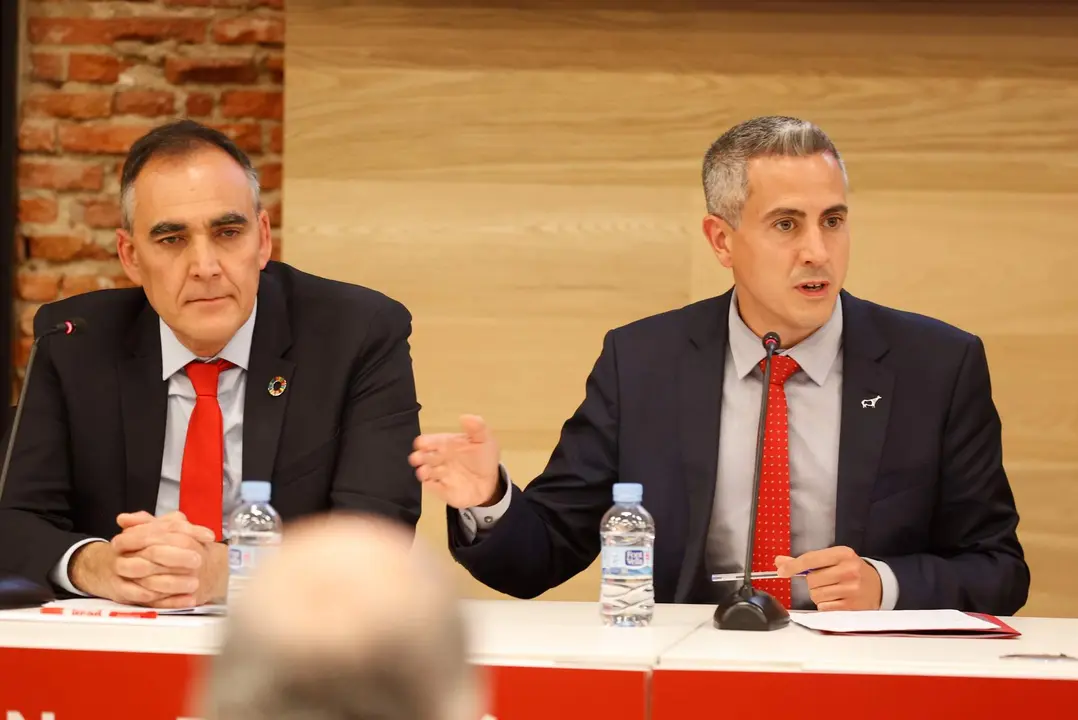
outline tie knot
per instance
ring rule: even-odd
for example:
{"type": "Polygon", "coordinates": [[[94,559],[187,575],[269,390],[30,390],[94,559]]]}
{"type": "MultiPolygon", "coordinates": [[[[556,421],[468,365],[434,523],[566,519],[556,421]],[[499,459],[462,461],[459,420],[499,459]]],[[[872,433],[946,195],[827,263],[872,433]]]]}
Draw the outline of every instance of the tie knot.
{"type": "MultiPolygon", "coordinates": [[[[772,368],[770,380],[771,384],[780,385],[784,385],[787,380],[800,369],[799,364],[791,357],[784,355],[774,355],[772,358],[772,368]]],[[[766,364],[766,359],[760,362],[760,367],[763,372],[766,364]]]]}
{"type": "Polygon", "coordinates": [[[219,374],[224,370],[231,368],[233,364],[226,360],[220,359],[213,362],[192,361],[184,368],[198,396],[217,398],[219,374]]]}

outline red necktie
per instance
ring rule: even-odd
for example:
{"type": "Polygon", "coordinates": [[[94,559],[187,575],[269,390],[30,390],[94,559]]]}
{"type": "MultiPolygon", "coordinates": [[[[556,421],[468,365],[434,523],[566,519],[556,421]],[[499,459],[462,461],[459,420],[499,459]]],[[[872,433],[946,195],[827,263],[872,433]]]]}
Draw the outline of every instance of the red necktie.
{"type": "Polygon", "coordinates": [[[210,363],[195,361],[186,365],[186,372],[194,387],[197,397],[188,425],[182,463],[180,485],[180,509],[191,523],[213,529],[218,541],[222,539],[222,514],[224,448],[223,421],[217,395],[220,372],[233,366],[228,361],[218,360],[210,363]]]}
{"type": "MultiPolygon", "coordinates": [[[[790,482],[788,440],[788,410],[784,383],[801,368],[796,361],[784,355],[774,355],[772,361],[772,370],[769,389],[769,407],[765,433],[762,471],[752,569],[756,571],[771,571],[775,569],[774,558],[778,555],[790,556],[790,482]]],[[[771,594],[787,608],[791,606],[791,579],[765,579],[753,582],[754,586],[771,594]]],[[[761,361],[761,370],[767,361],[761,361]]]]}

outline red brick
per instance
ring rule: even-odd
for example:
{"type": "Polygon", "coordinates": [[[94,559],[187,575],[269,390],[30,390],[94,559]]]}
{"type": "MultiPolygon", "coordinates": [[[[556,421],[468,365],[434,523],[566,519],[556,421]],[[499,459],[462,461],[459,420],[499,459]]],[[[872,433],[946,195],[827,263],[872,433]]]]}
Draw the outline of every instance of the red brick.
{"type": "Polygon", "coordinates": [[[54,150],[56,145],[55,138],[55,124],[51,122],[45,122],[25,120],[20,124],[18,140],[18,148],[24,152],[50,152],[54,150]]]}
{"type": "Polygon", "coordinates": [[[84,190],[101,190],[104,176],[102,165],[66,160],[60,161],[36,160],[21,158],[19,162],[18,175],[19,186],[23,189],[84,190]]]}
{"type": "Polygon", "coordinates": [[[260,176],[260,180],[261,188],[265,190],[276,190],[281,188],[282,184],[282,166],[280,162],[268,162],[263,164],[258,168],[260,176]]]}
{"type": "Polygon", "coordinates": [[[24,368],[29,359],[30,352],[33,341],[33,337],[20,337],[16,345],[15,362],[16,366],[20,368],[24,368]]]}
{"type": "Polygon", "coordinates": [[[163,4],[167,7],[221,7],[252,9],[262,7],[267,7],[281,9],[284,7],[283,0],[163,0],[163,4]]]}
{"type": "Polygon", "coordinates": [[[84,237],[72,235],[36,235],[28,238],[31,257],[44,259],[56,262],[62,262],[77,259],[106,259],[110,257],[109,252],[103,247],[84,237]]]}
{"type": "Polygon", "coordinates": [[[42,196],[21,196],[19,202],[19,223],[52,223],[58,218],[58,202],[54,197],[42,196]]]}
{"type": "Polygon", "coordinates": [[[47,82],[64,82],[66,75],[64,65],[64,57],[59,54],[39,52],[34,52],[30,54],[30,74],[32,79],[47,82]]]}
{"type": "Polygon", "coordinates": [[[108,117],[111,113],[111,93],[97,92],[38,92],[27,97],[23,103],[23,113],[28,116],[46,116],[73,119],[91,119],[108,117]]]}
{"type": "Polygon", "coordinates": [[[258,72],[252,60],[241,58],[196,58],[170,57],[166,59],[165,74],[169,82],[174,84],[193,83],[219,84],[224,83],[249,84],[257,80],[258,72]]]}
{"type": "Polygon", "coordinates": [[[230,137],[235,144],[245,151],[257,153],[262,151],[262,130],[260,125],[256,123],[234,123],[232,124],[212,124],[210,125],[230,137]]]}
{"type": "Polygon", "coordinates": [[[220,20],[213,25],[213,39],[220,44],[248,44],[283,45],[285,34],[284,23],[282,19],[275,17],[244,16],[220,20]]]}
{"type": "Polygon", "coordinates": [[[82,201],[82,220],[88,227],[109,229],[118,227],[121,222],[121,215],[119,201],[115,198],[99,198],[82,201]]]}
{"type": "Polygon", "coordinates": [[[23,335],[29,336],[33,336],[33,321],[41,305],[40,303],[34,302],[23,307],[19,314],[19,324],[20,330],[23,335]]]}
{"type": "Polygon", "coordinates": [[[48,302],[55,299],[58,295],[61,278],[60,274],[44,271],[36,271],[24,269],[19,271],[16,277],[16,284],[18,297],[24,300],[36,302],[48,302]]]}
{"type": "Polygon", "coordinates": [[[237,118],[248,117],[280,120],[283,116],[283,93],[279,91],[241,90],[223,92],[221,99],[221,114],[227,118],[237,118]]]}
{"type": "Polygon", "coordinates": [[[283,82],[284,74],[284,59],[283,55],[277,54],[267,55],[263,63],[263,67],[270,75],[272,80],[277,83],[283,82]]]}
{"type": "Polygon", "coordinates": [[[110,45],[121,40],[134,40],[153,43],[169,40],[176,40],[187,43],[200,43],[206,39],[209,25],[209,20],[190,18],[152,17],[96,18],[42,17],[29,17],[27,26],[28,38],[34,44],[81,45],[110,45]]]}
{"type": "Polygon", "coordinates": [[[97,274],[82,274],[63,275],[60,290],[63,297],[68,297],[107,288],[112,287],[110,279],[97,274]]]}
{"type": "Polygon", "coordinates": [[[124,274],[119,274],[111,277],[112,288],[128,288],[135,287],[135,284],[124,274]]]}
{"type": "Polygon", "coordinates": [[[277,201],[269,204],[265,208],[270,219],[271,227],[277,228],[281,226],[282,210],[281,201],[277,201]]]}
{"type": "Polygon", "coordinates": [[[140,90],[117,93],[114,100],[114,110],[116,114],[130,114],[153,117],[172,115],[175,111],[175,97],[173,93],[165,91],[140,90]]]}
{"type": "Polygon", "coordinates": [[[69,57],[68,75],[70,80],[91,83],[109,84],[117,82],[121,73],[132,64],[112,55],[88,53],[72,53],[69,57]]]}
{"type": "Polygon", "coordinates": [[[133,143],[153,127],[145,125],[75,124],[62,124],[59,129],[59,138],[61,147],[68,152],[89,153],[125,154],[133,143]]]}
{"type": "Polygon", "coordinates": [[[188,95],[186,102],[186,114],[190,117],[205,117],[212,114],[215,104],[215,100],[213,94],[198,92],[193,92],[188,95]]]}
{"type": "Polygon", "coordinates": [[[284,152],[284,147],[283,128],[279,125],[275,125],[270,132],[270,151],[278,154],[284,152]]]}

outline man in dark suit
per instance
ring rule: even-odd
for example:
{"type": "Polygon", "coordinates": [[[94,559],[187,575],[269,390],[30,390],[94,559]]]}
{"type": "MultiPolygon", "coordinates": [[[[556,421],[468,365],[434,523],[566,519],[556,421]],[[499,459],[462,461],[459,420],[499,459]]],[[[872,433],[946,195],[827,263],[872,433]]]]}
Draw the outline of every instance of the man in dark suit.
{"type": "Polygon", "coordinates": [[[123,227],[118,231],[118,253],[126,273],[139,288],[100,291],[45,305],[34,320],[37,334],[73,316],[85,319],[87,332],[46,338],[40,345],[0,513],[0,572],[14,573],[64,591],[159,607],[188,606],[222,598],[228,583],[227,551],[221,541],[225,520],[238,503],[241,480],[270,480],[273,503],[285,520],[334,509],[375,513],[414,528],[420,514],[420,492],[406,459],[419,425],[409,346],[411,316],[401,304],[372,290],[316,277],[272,261],[268,214],[260,207],[257,175],[246,155],[222,134],[187,120],[154,129],[131,148],[122,176],[123,227]]]}
{"type": "Polygon", "coordinates": [[[757,419],[763,387],[761,338],[773,331],[782,339],[772,372],[754,570],[777,570],[782,579],[757,582],[789,607],[831,609],[948,608],[1012,615],[1026,602],[1030,576],[1016,534],[1018,516],[1001,458],[1001,424],[992,400],[986,354],[979,338],[938,321],[878,306],[842,291],[849,255],[845,169],[837,149],[818,127],[794,118],[764,116],[732,128],[711,146],[703,163],[708,212],[702,229],[720,262],[733,271],[735,288],[726,294],[610,331],[586,386],[586,397],[565,426],[545,472],[520,492],[499,467],[497,444],[479,416],[462,417],[462,433],[420,436],[411,459],[418,477],[450,505],[449,542],[454,555],[475,577],[496,590],[520,597],[534,597],[584,570],[600,549],[599,525],[616,482],[642,483],[644,505],[655,517],[654,582],[658,602],[713,602],[731,589],[710,584],[711,573],[743,571],[755,458],[757,419]]]}

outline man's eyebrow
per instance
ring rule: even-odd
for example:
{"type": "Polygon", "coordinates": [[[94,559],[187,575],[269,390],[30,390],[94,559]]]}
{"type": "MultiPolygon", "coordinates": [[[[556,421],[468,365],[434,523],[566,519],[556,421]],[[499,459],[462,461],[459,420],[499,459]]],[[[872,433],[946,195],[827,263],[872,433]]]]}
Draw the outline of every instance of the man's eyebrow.
{"type": "Polygon", "coordinates": [[[152,237],[182,232],[189,228],[184,222],[170,221],[162,221],[154,225],[150,230],[149,235],[152,237]]]}
{"type": "Polygon", "coordinates": [[[764,219],[775,217],[782,215],[789,215],[800,218],[806,218],[806,213],[798,209],[783,207],[779,207],[773,209],[764,215],[764,219]]]}
{"type": "Polygon", "coordinates": [[[848,213],[848,205],[840,203],[830,207],[823,211],[822,215],[825,216],[840,213],[844,214],[848,213]]]}
{"type": "Polygon", "coordinates": [[[247,217],[241,213],[235,212],[228,212],[211,221],[210,228],[217,228],[234,225],[246,225],[250,222],[247,217]]]}

